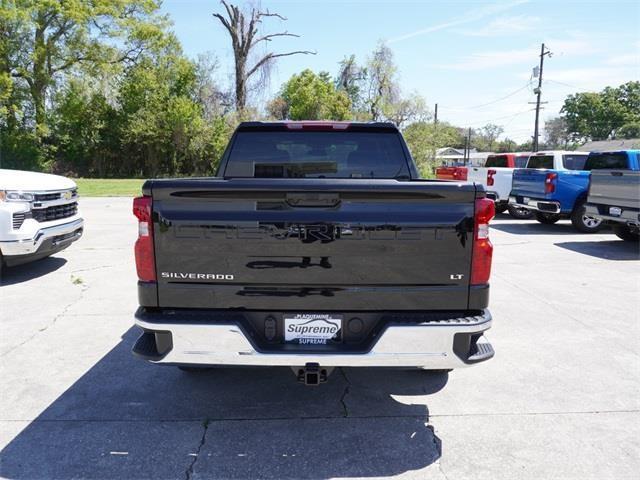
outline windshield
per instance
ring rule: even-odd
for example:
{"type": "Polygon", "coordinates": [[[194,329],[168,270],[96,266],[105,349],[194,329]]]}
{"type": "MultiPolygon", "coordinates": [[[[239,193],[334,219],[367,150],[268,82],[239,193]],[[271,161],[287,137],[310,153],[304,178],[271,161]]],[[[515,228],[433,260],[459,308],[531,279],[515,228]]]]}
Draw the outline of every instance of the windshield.
{"type": "Polygon", "coordinates": [[[571,170],[585,170],[585,163],[588,157],[587,155],[563,155],[563,164],[564,168],[571,170]]]}
{"type": "Polygon", "coordinates": [[[508,157],[505,155],[497,155],[495,156],[489,156],[486,162],[485,167],[508,167],[508,157]]]}
{"type": "Polygon", "coordinates": [[[538,169],[553,169],[553,163],[554,157],[551,155],[535,155],[530,157],[527,164],[527,168],[538,169]]]}
{"type": "Polygon", "coordinates": [[[627,155],[620,153],[608,154],[597,153],[589,155],[585,165],[585,170],[602,169],[628,169],[627,155]]]}
{"type": "Polygon", "coordinates": [[[224,173],[225,177],[294,178],[396,178],[409,176],[407,161],[398,132],[308,131],[242,131],[237,133],[229,155],[228,163],[224,173]]]}

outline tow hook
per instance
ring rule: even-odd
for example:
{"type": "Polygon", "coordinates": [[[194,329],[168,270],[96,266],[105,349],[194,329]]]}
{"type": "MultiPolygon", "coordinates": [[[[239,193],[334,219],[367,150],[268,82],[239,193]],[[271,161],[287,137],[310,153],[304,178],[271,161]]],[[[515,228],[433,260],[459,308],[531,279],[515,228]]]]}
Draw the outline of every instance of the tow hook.
{"type": "Polygon", "coordinates": [[[317,386],[327,381],[327,379],[333,370],[333,368],[323,368],[317,363],[308,363],[303,367],[292,367],[292,369],[296,375],[298,381],[303,383],[308,386],[317,386]]]}

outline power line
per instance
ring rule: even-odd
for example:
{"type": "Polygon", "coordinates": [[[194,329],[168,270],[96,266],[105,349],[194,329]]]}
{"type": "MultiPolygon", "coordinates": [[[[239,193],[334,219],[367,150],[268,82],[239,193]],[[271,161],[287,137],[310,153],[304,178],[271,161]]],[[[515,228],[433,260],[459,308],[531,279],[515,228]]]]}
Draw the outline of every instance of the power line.
{"type": "Polygon", "coordinates": [[[510,93],[504,96],[486,103],[481,104],[472,106],[464,107],[454,107],[444,106],[440,105],[440,108],[444,108],[450,110],[460,110],[464,111],[465,110],[476,109],[480,108],[500,102],[509,98],[513,96],[526,88],[530,87],[531,83],[529,80],[525,85],[510,93]]]}
{"type": "Polygon", "coordinates": [[[475,121],[471,122],[472,126],[474,124],[485,124],[493,122],[499,120],[505,119],[505,118],[510,120],[522,114],[533,111],[536,109],[534,108],[526,108],[528,109],[524,110],[514,113],[516,114],[511,114],[500,117],[496,117],[496,118],[477,121],[475,121]]]}

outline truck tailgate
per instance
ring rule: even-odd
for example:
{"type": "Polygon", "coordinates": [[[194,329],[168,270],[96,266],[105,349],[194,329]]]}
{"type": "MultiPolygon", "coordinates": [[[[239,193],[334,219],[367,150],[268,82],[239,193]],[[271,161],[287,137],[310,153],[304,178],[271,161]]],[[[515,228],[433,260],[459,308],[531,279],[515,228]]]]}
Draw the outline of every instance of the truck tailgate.
{"type": "Polygon", "coordinates": [[[532,196],[540,198],[540,197],[545,195],[545,181],[547,173],[551,172],[550,170],[528,169],[516,169],[513,174],[512,189],[514,195],[532,196]]]}
{"type": "Polygon", "coordinates": [[[637,208],[640,203],[640,171],[624,170],[591,170],[591,181],[588,202],[590,203],[610,205],[633,208],[637,208]]]}
{"type": "Polygon", "coordinates": [[[308,179],[184,179],[149,182],[153,198],[155,251],[159,307],[263,309],[268,310],[378,310],[465,309],[468,305],[475,190],[474,185],[423,181],[308,179]]]}

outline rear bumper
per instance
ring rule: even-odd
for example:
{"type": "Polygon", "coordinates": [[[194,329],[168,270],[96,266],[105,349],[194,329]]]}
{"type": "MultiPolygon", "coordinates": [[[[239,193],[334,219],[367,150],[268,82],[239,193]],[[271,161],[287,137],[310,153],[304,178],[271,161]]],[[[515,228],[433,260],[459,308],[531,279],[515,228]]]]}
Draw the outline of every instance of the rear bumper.
{"type": "Polygon", "coordinates": [[[635,226],[640,226],[640,209],[636,208],[622,207],[617,207],[621,210],[620,215],[610,215],[611,207],[616,207],[615,205],[609,205],[588,203],[586,206],[586,214],[591,215],[612,223],[620,223],[635,226]]]}
{"type": "Polygon", "coordinates": [[[495,353],[483,333],[490,328],[492,319],[488,310],[482,311],[480,315],[419,323],[387,325],[367,352],[353,353],[336,351],[328,352],[303,352],[261,351],[250,341],[240,324],[230,316],[228,322],[205,323],[191,322],[176,311],[170,315],[149,315],[142,307],[136,314],[135,324],[144,330],[133,348],[133,353],[154,363],[192,365],[279,366],[298,366],[313,362],[325,367],[422,367],[430,369],[449,369],[467,366],[490,359],[495,353]]]}
{"type": "Polygon", "coordinates": [[[82,217],[70,222],[49,227],[45,227],[38,230],[33,237],[18,240],[0,241],[0,250],[4,257],[5,262],[9,265],[14,264],[21,263],[43,257],[61,250],[67,247],[72,243],[80,238],[83,232],[84,223],[82,217]]]}
{"type": "Polygon", "coordinates": [[[509,204],[519,208],[538,211],[553,214],[561,214],[561,206],[560,202],[549,200],[539,199],[517,196],[509,196],[509,204]]]}

